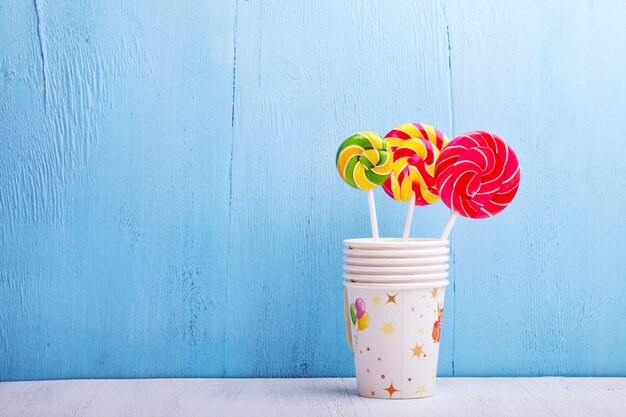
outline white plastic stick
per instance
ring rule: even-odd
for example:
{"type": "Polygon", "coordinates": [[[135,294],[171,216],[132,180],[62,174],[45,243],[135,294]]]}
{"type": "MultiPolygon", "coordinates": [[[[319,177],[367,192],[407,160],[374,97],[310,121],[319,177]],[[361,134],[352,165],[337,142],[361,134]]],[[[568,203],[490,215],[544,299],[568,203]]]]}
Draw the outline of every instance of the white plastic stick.
{"type": "Polygon", "coordinates": [[[410,233],[413,216],[415,204],[415,194],[413,194],[409,202],[409,206],[407,212],[402,238],[404,241],[408,240],[409,235],[410,233]]]}
{"type": "Polygon", "coordinates": [[[372,188],[367,191],[368,198],[368,202],[370,218],[372,233],[373,239],[378,239],[379,237],[378,227],[377,220],[375,202],[372,188]]]}
{"type": "Polygon", "coordinates": [[[456,220],[458,216],[458,212],[454,211],[450,217],[444,230],[441,236],[441,240],[447,240],[456,220]]]}

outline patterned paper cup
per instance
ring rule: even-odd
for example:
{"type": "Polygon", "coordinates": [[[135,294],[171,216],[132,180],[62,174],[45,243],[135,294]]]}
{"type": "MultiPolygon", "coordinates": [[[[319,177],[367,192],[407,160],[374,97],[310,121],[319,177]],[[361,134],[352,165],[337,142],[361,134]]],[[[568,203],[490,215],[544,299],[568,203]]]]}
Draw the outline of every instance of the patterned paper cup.
{"type": "Polygon", "coordinates": [[[437,281],[413,283],[365,283],[344,281],[345,289],[344,295],[347,341],[354,354],[358,393],[360,396],[385,399],[405,399],[433,396],[435,387],[445,288],[449,282],[443,279],[437,281]]]}

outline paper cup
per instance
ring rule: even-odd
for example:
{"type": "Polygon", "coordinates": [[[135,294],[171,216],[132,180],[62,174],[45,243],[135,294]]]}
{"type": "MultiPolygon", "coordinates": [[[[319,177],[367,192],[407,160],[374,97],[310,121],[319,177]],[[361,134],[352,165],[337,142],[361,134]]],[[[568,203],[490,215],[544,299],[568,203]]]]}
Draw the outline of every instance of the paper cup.
{"type": "Polygon", "coordinates": [[[344,273],[343,276],[344,280],[352,282],[369,283],[404,283],[427,282],[433,282],[448,278],[448,272],[440,272],[438,273],[427,274],[387,275],[374,275],[358,274],[344,273]]]}
{"type": "Polygon", "coordinates": [[[447,263],[436,264],[438,265],[414,266],[381,267],[369,266],[362,266],[344,265],[344,271],[348,273],[358,274],[379,275],[387,275],[391,274],[402,275],[411,274],[432,273],[445,271],[449,268],[447,263]]]}
{"type": "Polygon", "coordinates": [[[431,396],[435,391],[436,376],[441,330],[444,294],[448,282],[446,279],[422,283],[387,283],[381,284],[344,282],[345,287],[344,298],[348,343],[354,354],[358,395],[366,397],[386,399],[415,398],[431,396]]]}
{"type": "Polygon", "coordinates": [[[381,238],[377,239],[369,238],[360,238],[358,239],[350,239],[344,240],[344,245],[349,249],[372,250],[383,249],[408,250],[432,249],[436,248],[449,247],[449,241],[433,238],[412,238],[405,240],[398,238],[381,238]]]}
{"type": "Polygon", "coordinates": [[[415,249],[413,250],[391,249],[368,250],[364,249],[348,249],[347,247],[343,249],[343,253],[351,257],[386,259],[401,258],[415,258],[439,256],[444,256],[449,254],[449,250],[448,247],[415,249]]]}
{"type": "Polygon", "coordinates": [[[427,257],[415,258],[392,258],[388,259],[382,258],[370,258],[346,256],[343,259],[345,265],[364,266],[386,267],[391,266],[420,266],[431,265],[446,264],[449,260],[448,256],[427,257]]]}

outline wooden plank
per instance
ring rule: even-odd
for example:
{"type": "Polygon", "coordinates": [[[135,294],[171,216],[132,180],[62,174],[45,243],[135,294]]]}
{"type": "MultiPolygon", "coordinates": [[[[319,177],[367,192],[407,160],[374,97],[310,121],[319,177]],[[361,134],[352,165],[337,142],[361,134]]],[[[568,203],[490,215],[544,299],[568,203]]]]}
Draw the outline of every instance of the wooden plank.
{"type": "MultiPolygon", "coordinates": [[[[623,162],[623,110],[626,106],[625,2],[608,0],[598,7],[589,2],[460,0],[375,2],[360,0],[193,0],[181,5],[167,0],[45,1],[1,0],[0,5],[0,380],[87,377],[203,376],[348,376],[355,370],[344,342],[341,291],[341,239],[368,233],[366,196],[339,181],[332,159],[341,139],[358,129],[384,132],[400,122],[419,120],[438,126],[450,136],[475,128],[492,129],[510,141],[522,161],[522,185],[514,204],[496,218],[482,221],[458,220],[452,236],[453,268],[445,308],[439,372],[443,375],[625,375],[626,360],[619,346],[626,346],[626,325],[617,318],[626,316],[625,241],[626,166],[623,162]]],[[[449,213],[441,203],[416,210],[413,235],[438,235],[449,213]]],[[[376,190],[381,232],[385,235],[400,233],[405,207],[376,190]]]]}
{"type": "Polygon", "coordinates": [[[517,383],[530,393],[536,400],[559,415],[568,416],[626,416],[626,378],[516,378],[517,383]]]}
{"type": "MultiPolygon", "coordinates": [[[[341,141],[356,131],[371,130],[384,134],[398,124],[420,120],[445,129],[449,120],[448,91],[448,54],[443,9],[434,2],[393,1],[380,6],[376,2],[323,0],[303,2],[268,0],[237,2],[235,103],[232,169],[232,231],[228,291],[232,303],[225,303],[227,342],[226,376],[346,376],[354,374],[353,359],[344,343],[341,240],[368,235],[367,195],[342,183],[335,170],[334,155],[341,141]]],[[[406,204],[395,202],[377,188],[376,195],[381,232],[385,237],[401,233],[406,204]]],[[[412,233],[433,236],[445,222],[448,213],[441,206],[419,209],[412,233]]],[[[440,365],[442,374],[452,373],[452,343],[442,343],[440,365]]],[[[451,314],[446,333],[452,335],[451,314]]]]}
{"type": "Polygon", "coordinates": [[[594,415],[621,416],[626,408],[626,378],[520,378],[440,378],[438,393],[433,397],[415,400],[396,400],[390,401],[357,397],[355,379],[158,379],[136,380],[74,380],[0,383],[0,415],[4,417],[88,417],[121,416],[135,417],[230,416],[369,416],[392,415],[400,417],[420,415],[484,417],[495,416],[557,416],[570,417],[594,415]]]}
{"type": "Polygon", "coordinates": [[[455,287],[454,360],[455,376],[625,376],[626,362],[621,346],[626,346],[626,326],[608,319],[625,316],[626,224],[623,217],[626,194],[626,165],[622,160],[622,144],[613,138],[626,136],[626,124],[612,122],[622,119],[626,101],[626,55],[614,53],[626,44],[626,31],[622,30],[626,12],[623,1],[608,0],[599,8],[588,2],[449,0],[444,3],[449,27],[455,136],[469,130],[484,129],[499,134],[511,144],[521,161],[521,182],[518,195],[511,205],[496,217],[478,221],[459,219],[451,237],[454,263],[452,277],[455,287]],[[584,146],[587,136],[595,145],[584,146]]]}
{"type": "MultiPolygon", "coordinates": [[[[0,4],[0,325],[0,380],[102,377],[186,376],[332,376],[353,374],[352,358],[345,346],[341,292],[341,239],[361,236],[368,231],[366,195],[341,183],[334,167],[335,148],[354,131],[375,130],[383,134],[397,124],[419,119],[441,127],[449,121],[446,33],[441,5],[407,0],[381,5],[361,1],[193,0],[182,6],[163,0],[80,2],[2,0],[0,4]]],[[[390,200],[378,189],[381,231],[387,235],[401,231],[405,205],[390,200]]],[[[447,215],[441,206],[422,210],[416,217],[414,234],[434,234],[447,215]]],[[[442,347],[441,372],[451,373],[452,343],[442,347]]]]}
{"type": "Polygon", "coordinates": [[[234,1],[189,1],[184,8],[164,0],[128,2],[116,0],[91,4],[36,0],[28,2],[2,1],[0,5],[0,231],[0,380],[60,378],[223,375],[225,370],[226,304],[229,260],[225,256],[230,213],[229,176],[232,133],[234,1]]]}

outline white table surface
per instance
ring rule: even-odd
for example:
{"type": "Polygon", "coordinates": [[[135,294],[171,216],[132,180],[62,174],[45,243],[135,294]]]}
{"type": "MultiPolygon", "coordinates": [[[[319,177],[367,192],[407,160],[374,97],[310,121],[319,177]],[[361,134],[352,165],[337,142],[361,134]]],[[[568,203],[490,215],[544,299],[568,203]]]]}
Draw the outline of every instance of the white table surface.
{"type": "Polygon", "coordinates": [[[603,416],[626,416],[626,378],[549,378],[443,378],[438,380],[438,392],[434,397],[414,400],[388,400],[361,398],[355,394],[356,381],[350,378],[298,379],[153,379],[131,380],[82,380],[15,382],[0,383],[0,417],[57,416],[144,416],[148,417],[207,416],[294,416],[298,417],[311,416],[481,416],[552,416],[603,416]]]}

